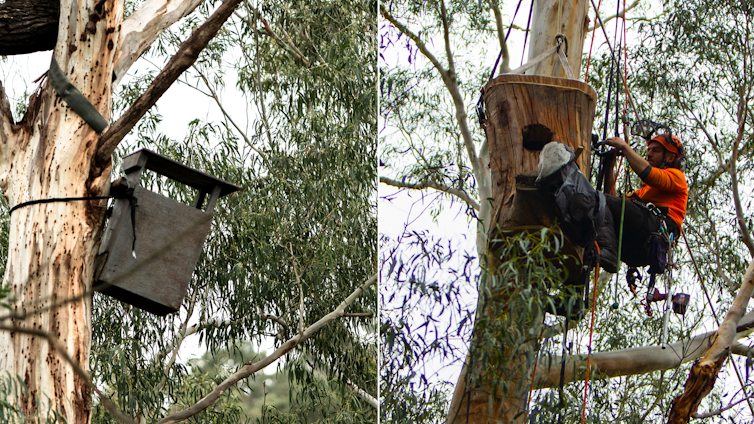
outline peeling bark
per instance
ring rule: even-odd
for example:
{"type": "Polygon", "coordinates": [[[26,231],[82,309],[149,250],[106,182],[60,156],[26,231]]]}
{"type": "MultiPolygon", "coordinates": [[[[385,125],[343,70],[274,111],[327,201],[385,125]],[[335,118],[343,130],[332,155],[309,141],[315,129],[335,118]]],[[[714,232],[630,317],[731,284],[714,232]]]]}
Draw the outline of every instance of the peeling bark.
{"type": "Polygon", "coordinates": [[[672,401],[668,424],[675,424],[688,423],[691,415],[695,414],[700,403],[710,392],[714,386],[719,371],[731,351],[734,341],[737,337],[736,331],[742,321],[752,313],[744,316],[749,300],[754,292],[754,261],[748,267],[742,284],[731,307],[717,332],[715,341],[699,362],[693,366],[684,388],[684,392],[672,401]]]}
{"type": "Polygon", "coordinates": [[[147,0],[132,14],[122,23],[121,36],[116,47],[113,70],[113,85],[117,86],[130,67],[157,38],[162,31],[192,12],[204,0],[147,0]]]}
{"type": "Polygon", "coordinates": [[[702,399],[708,395],[714,386],[718,374],[727,356],[726,354],[711,364],[703,365],[695,364],[691,369],[689,377],[684,387],[684,391],[683,395],[676,398],[671,402],[671,408],[668,420],[668,424],[685,424],[689,422],[692,413],[695,413],[702,399]]]}
{"type": "MultiPolygon", "coordinates": [[[[13,316],[0,319],[9,322],[0,333],[0,370],[21,378],[28,387],[28,393],[7,400],[19,404],[26,415],[42,414],[34,420],[45,422],[49,411],[71,423],[87,424],[91,421],[90,386],[82,376],[88,371],[91,337],[91,290],[96,253],[101,236],[106,200],[88,200],[33,204],[15,210],[10,217],[10,243],[4,283],[12,289],[15,301],[13,316]],[[55,350],[40,334],[48,334],[57,341],[55,350]],[[61,352],[68,352],[72,361],[79,365],[78,373],[61,352]],[[28,332],[6,331],[10,328],[28,328],[28,332]]],[[[108,194],[111,166],[109,154],[97,160],[100,137],[56,93],[47,80],[43,80],[29,102],[26,114],[19,124],[14,123],[9,103],[0,83],[0,188],[11,206],[31,200],[56,198],[101,196],[108,194]]],[[[110,117],[114,77],[123,74],[164,29],[195,9],[202,0],[147,0],[129,19],[128,23],[122,23],[124,0],[61,0],[56,28],[57,39],[53,56],[68,79],[106,119],[110,117]]],[[[221,6],[226,18],[210,22],[214,32],[197,31],[200,37],[210,37],[201,43],[188,43],[189,54],[176,58],[182,66],[188,57],[196,57],[232,12],[229,4],[237,5],[240,0],[231,0],[221,6]]],[[[162,92],[148,92],[149,108],[176,78],[162,82],[162,92]]],[[[0,6],[27,2],[23,0],[9,0],[0,6]]],[[[138,122],[139,115],[125,120],[132,123],[138,122]]],[[[108,144],[114,150],[120,139],[108,144]]]]}

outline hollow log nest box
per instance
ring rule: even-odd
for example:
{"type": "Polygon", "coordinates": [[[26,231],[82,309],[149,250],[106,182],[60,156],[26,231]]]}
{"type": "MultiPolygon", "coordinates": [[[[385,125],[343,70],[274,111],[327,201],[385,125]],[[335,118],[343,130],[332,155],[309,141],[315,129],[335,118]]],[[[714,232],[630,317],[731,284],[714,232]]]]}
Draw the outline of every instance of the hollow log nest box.
{"type": "Polygon", "coordinates": [[[125,176],[113,182],[110,193],[116,197],[103,237],[95,264],[94,290],[157,315],[162,316],[179,310],[211,225],[214,207],[218,198],[242,189],[237,186],[194,169],[146,149],[141,149],[124,158],[122,166],[125,176]],[[144,168],[198,190],[194,206],[189,206],[139,186],[139,181],[144,168]]]}
{"type": "MultiPolygon", "coordinates": [[[[492,220],[490,228],[490,251],[494,253],[494,245],[504,237],[523,231],[532,232],[555,224],[556,214],[552,202],[538,191],[534,184],[540,152],[544,145],[552,141],[558,141],[570,147],[576,152],[582,150],[576,161],[582,173],[589,176],[591,135],[597,97],[595,90],[586,83],[572,79],[527,75],[504,74],[492,80],[484,87],[483,94],[487,115],[484,126],[489,147],[492,188],[492,194],[494,199],[492,220]]],[[[580,263],[583,258],[583,249],[566,239],[565,253],[576,257],[580,263]]],[[[571,263],[568,268],[579,264],[571,263]]]]}

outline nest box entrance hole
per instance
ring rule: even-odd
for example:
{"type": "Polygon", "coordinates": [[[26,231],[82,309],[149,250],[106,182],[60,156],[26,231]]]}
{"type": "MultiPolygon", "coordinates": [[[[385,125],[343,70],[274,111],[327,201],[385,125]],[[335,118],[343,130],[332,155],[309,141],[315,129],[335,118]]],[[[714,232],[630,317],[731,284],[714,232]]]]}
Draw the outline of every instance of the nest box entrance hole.
{"type": "Polygon", "coordinates": [[[546,144],[552,141],[553,133],[548,127],[540,124],[531,124],[524,127],[522,131],[522,144],[524,148],[534,151],[541,151],[546,144]]]}

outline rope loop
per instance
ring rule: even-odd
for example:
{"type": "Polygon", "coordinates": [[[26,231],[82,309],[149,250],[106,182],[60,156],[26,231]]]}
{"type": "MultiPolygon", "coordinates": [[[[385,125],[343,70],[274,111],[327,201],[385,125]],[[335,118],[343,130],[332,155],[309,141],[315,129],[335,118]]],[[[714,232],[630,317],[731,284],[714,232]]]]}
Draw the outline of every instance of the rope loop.
{"type": "Polygon", "coordinates": [[[559,47],[563,44],[565,44],[565,50],[564,52],[567,58],[568,54],[568,42],[567,37],[563,34],[557,34],[554,39],[557,44],[558,48],[559,47]]]}

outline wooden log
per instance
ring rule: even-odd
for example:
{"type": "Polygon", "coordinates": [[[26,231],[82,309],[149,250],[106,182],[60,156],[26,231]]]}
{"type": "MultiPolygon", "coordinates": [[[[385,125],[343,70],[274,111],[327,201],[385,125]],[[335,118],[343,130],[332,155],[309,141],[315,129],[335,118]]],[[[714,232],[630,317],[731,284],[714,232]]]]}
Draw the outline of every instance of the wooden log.
{"type": "Polygon", "coordinates": [[[517,175],[536,172],[540,152],[546,143],[557,141],[567,145],[575,151],[580,148],[584,151],[577,159],[578,168],[587,176],[590,165],[590,155],[591,133],[596,104],[596,92],[588,84],[574,80],[550,77],[506,74],[492,80],[484,87],[484,97],[487,113],[485,128],[490,151],[490,160],[492,191],[494,200],[493,217],[490,228],[502,228],[525,225],[551,225],[553,217],[548,220],[540,214],[516,213],[513,207],[517,175]]]}

